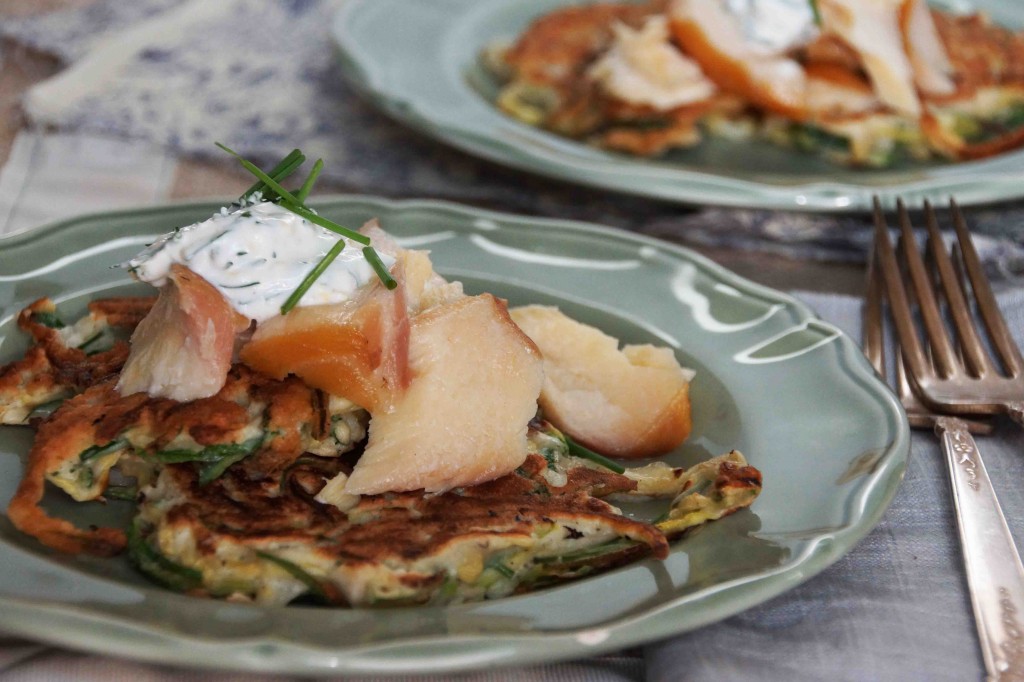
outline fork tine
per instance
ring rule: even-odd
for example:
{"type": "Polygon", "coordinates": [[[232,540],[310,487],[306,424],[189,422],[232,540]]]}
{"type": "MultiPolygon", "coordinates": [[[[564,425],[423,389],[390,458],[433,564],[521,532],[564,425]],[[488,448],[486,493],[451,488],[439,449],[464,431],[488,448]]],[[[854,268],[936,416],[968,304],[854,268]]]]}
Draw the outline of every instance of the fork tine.
{"type": "Polygon", "coordinates": [[[891,317],[904,353],[904,360],[909,366],[912,374],[919,377],[926,376],[931,372],[913,324],[911,309],[890,238],[886,221],[879,199],[874,197],[874,208],[875,244],[877,264],[885,284],[885,290],[890,305],[891,317]]]}
{"type": "Polygon", "coordinates": [[[927,247],[948,303],[948,308],[959,342],[958,355],[972,374],[981,378],[991,373],[994,369],[975,327],[966,297],[955,268],[947,252],[939,230],[936,213],[927,199],[924,203],[925,219],[928,234],[927,247]]]}
{"type": "MultiPolygon", "coordinates": [[[[896,392],[906,409],[908,402],[913,398],[916,404],[916,398],[907,375],[900,347],[897,345],[894,351],[895,353],[896,377],[896,392]]],[[[911,418],[911,410],[907,408],[908,418],[911,418]]],[[[914,415],[915,418],[920,415],[914,415]]]]}
{"type": "Polygon", "coordinates": [[[879,375],[884,379],[886,374],[885,370],[882,309],[882,290],[881,281],[877,273],[877,248],[873,248],[868,260],[867,283],[862,323],[863,333],[863,349],[866,356],[879,375]]]}
{"type": "MultiPolygon", "coordinates": [[[[889,381],[886,371],[883,296],[884,283],[879,273],[879,248],[871,248],[868,260],[865,300],[862,310],[862,339],[864,354],[882,380],[889,381]]],[[[920,402],[914,393],[905,369],[902,351],[897,343],[894,350],[895,370],[895,387],[899,400],[904,407],[910,424],[915,428],[928,428],[932,426],[936,415],[920,402]]],[[[991,421],[963,420],[971,433],[989,433],[992,429],[991,421]]]]}
{"type": "MultiPolygon", "coordinates": [[[[868,260],[865,302],[862,311],[862,340],[864,353],[882,381],[889,381],[886,371],[883,296],[883,282],[879,274],[877,249],[872,249],[868,260]]],[[[895,368],[895,388],[899,399],[906,411],[909,423],[915,428],[930,428],[934,422],[935,416],[916,397],[910,384],[904,365],[902,351],[897,343],[894,350],[895,368]]],[[[971,433],[989,433],[993,429],[990,421],[964,420],[971,433]]]]}
{"type": "Polygon", "coordinates": [[[1006,325],[972,242],[965,220],[956,201],[950,198],[950,208],[962,258],[980,314],[987,328],[992,343],[998,352],[1009,375],[1013,377],[1019,376],[1024,368],[1024,360],[1006,325]]]}
{"type": "MultiPolygon", "coordinates": [[[[904,247],[901,253],[913,286],[926,335],[929,342],[929,351],[933,362],[941,376],[945,378],[952,377],[960,373],[960,367],[951,341],[943,324],[941,313],[923,261],[917,248],[908,212],[902,200],[897,200],[898,220],[904,247]]],[[[912,366],[912,372],[917,376],[923,376],[916,371],[912,366]]],[[[905,344],[901,335],[901,343],[905,344]]]]}

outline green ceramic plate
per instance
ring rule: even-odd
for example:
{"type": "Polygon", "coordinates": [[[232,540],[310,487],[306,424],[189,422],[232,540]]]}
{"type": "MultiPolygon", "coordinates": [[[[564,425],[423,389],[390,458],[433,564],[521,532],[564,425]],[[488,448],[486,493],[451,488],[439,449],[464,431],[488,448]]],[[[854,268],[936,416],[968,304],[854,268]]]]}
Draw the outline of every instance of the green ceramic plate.
{"type": "MultiPolygon", "coordinates": [[[[465,606],[354,610],[301,607],[265,608],[180,596],[147,583],[122,560],[60,556],[21,534],[0,514],[0,608],[3,630],[76,648],[175,664],[297,673],[451,671],[589,656],[697,628],[769,599],[810,577],[843,555],[874,526],[892,497],[905,467],[909,441],[906,419],[891,393],[875,377],[853,341],[789,297],[741,279],[693,253],[662,242],[596,226],[491,213],[438,202],[339,197],[316,203],[324,215],[353,227],[374,215],[406,245],[430,249],[439,271],[475,292],[491,291],[515,303],[550,303],[629,342],[653,342],[673,347],[683,363],[695,368],[693,437],[668,459],[683,465],[738,447],[764,474],[764,491],[753,507],[701,529],[675,545],[667,561],[648,560],[598,576],[532,594],[465,606]]],[[[127,260],[158,234],[210,215],[218,205],[198,203],[78,218],[0,241],[0,362],[21,356],[27,344],[14,322],[17,311],[39,296],[52,295],[70,318],[94,297],[146,291],[110,265],[127,260]]],[[[0,427],[0,509],[5,508],[19,479],[33,433],[21,427],[0,427]]],[[[121,503],[75,505],[56,493],[46,502],[55,513],[71,514],[83,524],[125,520],[131,506],[121,503]]],[[[659,512],[639,505],[629,511],[649,518],[659,512]]]]}
{"type": "MultiPolygon", "coordinates": [[[[440,0],[412,3],[405,0],[347,0],[335,18],[333,32],[345,77],[380,108],[398,120],[465,151],[510,166],[569,181],[636,194],[691,203],[832,211],[869,211],[873,194],[890,205],[898,195],[915,203],[926,197],[943,203],[954,193],[961,205],[1024,197],[1024,150],[977,162],[914,164],[883,171],[845,169],[807,155],[761,143],[708,140],[697,148],[676,152],[657,160],[638,159],[601,150],[524,125],[502,114],[491,103],[496,93],[495,83],[477,64],[481,48],[497,39],[513,39],[533,18],[564,4],[568,0],[440,0]]],[[[984,10],[998,23],[1017,28],[1024,27],[1018,0],[948,0],[937,4],[957,11],[984,10]]]]}

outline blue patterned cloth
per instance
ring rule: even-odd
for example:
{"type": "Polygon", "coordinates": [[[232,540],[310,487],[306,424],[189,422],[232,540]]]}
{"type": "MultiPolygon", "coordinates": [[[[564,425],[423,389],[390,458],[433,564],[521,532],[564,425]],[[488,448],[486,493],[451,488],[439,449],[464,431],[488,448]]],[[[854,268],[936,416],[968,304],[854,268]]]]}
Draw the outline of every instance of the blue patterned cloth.
{"type": "MultiPolygon", "coordinates": [[[[34,89],[24,104],[30,120],[38,126],[148,140],[189,156],[215,158],[219,153],[210,143],[217,139],[265,163],[297,147],[327,160],[325,175],[346,190],[389,196],[446,198],[514,211],[609,224],[683,243],[773,252],[797,258],[862,262],[871,236],[867,216],[841,217],[751,210],[693,209],[665,202],[573,187],[477,160],[400,126],[357,97],[341,78],[327,31],[337,0],[132,0],[99,0],[83,9],[3,22],[0,32],[5,38],[57,56],[72,66],[103,51],[103,68],[34,89]]],[[[1024,203],[971,213],[977,234],[993,236],[980,244],[987,260],[1006,272],[1024,271],[1024,203]]]]}

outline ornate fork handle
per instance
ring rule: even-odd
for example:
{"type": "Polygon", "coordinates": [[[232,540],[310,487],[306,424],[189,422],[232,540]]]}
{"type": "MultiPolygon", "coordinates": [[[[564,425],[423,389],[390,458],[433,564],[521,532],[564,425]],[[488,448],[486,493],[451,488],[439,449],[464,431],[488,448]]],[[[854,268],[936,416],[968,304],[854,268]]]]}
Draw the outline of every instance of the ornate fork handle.
{"type": "Polygon", "coordinates": [[[1024,681],[1024,568],[974,440],[961,420],[950,417],[938,417],[935,422],[935,429],[942,441],[950,476],[970,594],[989,680],[1024,681]]]}

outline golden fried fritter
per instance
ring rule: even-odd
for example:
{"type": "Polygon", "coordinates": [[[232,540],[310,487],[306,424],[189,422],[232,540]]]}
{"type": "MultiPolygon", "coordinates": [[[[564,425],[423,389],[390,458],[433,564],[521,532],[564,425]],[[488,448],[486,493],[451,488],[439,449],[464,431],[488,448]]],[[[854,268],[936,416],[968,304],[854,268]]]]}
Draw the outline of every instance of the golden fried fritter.
{"type": "Polygon", "coordinates": [[[533,422],[530,433],[532,453],[516,472],[486,483],[431,496],[413,492],[360,497],[345,511],[320,503],[318,494],[327,480],[351,470],[346,460],[302,456],[278,480],[249,478],[240,466],[204,486],[193,469],[170,464],[144,493],[130,554],[143,570],[159,582],[190,593],[283,604],[304,593],[332,603],[359,605],[461,601],[497,597],[604,570],[647,556],[666,557],[669,540],[706,521],[720,518],[749,505],[761,489],[761,475],[736,451],[683,470],[658,463],[619,474],[569,455],[564,439],[545,422],[533,422]],[[629,518],[600,497],[633,496],[676,496],[667,515],[657,525],[629,518]]]}
{"type": "MultiPolygon", "coordinates": [[[[140,505],[140,542],[147,544],[133,551],[160,557],[176,576],[191,576],[190,592],[251,598],[266,603],[286,603],[312,584],[327,601],[362,605],[384,602],[418,603],[472,599],[503,594],[587,572],[602,570],[650,554],[663,559],[669,550],[664,534],[652,525],[627,518],[592,493],[599,489],[606,493],[633,491],[637,483],[619,474],[577,466],[568,470],[565,486],[553,486],[542,476],[548,465],[544,457],[532,454],[518,471],[490,482],[437,495],[410,493],[364,497],[346,513],[308,498],[287,482],[280,487],[267,479],[254,481],[235,468],[210,485],[200,485],[193,469],[169,465],[140,505]],[[488,567],[501,566],[496,576],[484,571],[488,567]]],[[[339,460],[318,463],[314,477],[323,482],[345,466],[339,460]]],[[[311,458],[303,458],[288,475],[298,476],[311,458]]],[[[156,579],[171,578],[165,571],[155,570],[156,579]]]]}
{"type": "Polygon", "coordinates": [[[515,72],[515,77],[536,86],[548,86],[567,96],[580,86],[586,67],[607,48],[612,38],[612,26],[615,21],[635,28],[640,26],[644,19],[663,10],[667,2],[661,1],[642,4],[596,4],[565,7],[536,19],[504,55],[504,63],[515,72]]]}
{"type": "MultiPolygon", "coordinates": [[[[188,462],[187,467],[198,467],[202,479],[214,478],[234,462],[245,476],[253,480],[275,479],[306,450],[324,451],[324,441],[334,436],[322,428],[331,418],[323,414],[327,401],[294,377],[279,381],[259,375],[241,364],[233,368],[223,389],[212,397],[185,403],[139,394],[119,396],[111,378],[66,401],[40,428],[29,456],[27,469],[7,512],[15,526],[53,548],[72,553],[112,554],[124,547],[124,533],[113,529],[79,530],[66,521],[48,516],[39,506],[47,479],[79,501],[102,498],[111,471],[124,457],[133,460],[134,470],[147,463],[153,468],[169,463],[188,462]]],[[[332,444],[332,454],[341,454],[365,435],[365,427],[349,430],[350,442],[332,444]]]]}
{"type": "Polygon", "coordinates": [[[995,24],[984,14],[958,15],[935,11],[932,16],[951,63],[957,88],[957,97],[989,85],[1024,84],[1024,35],[995,24]]]}
{"type": "Polygon", "coordinates": [[[110,349],[91,354],[86,346],[90,340],[110,326],[119,326],[131,331],[152,305],[153,299],[148,298],[108,300],[90,305],[90,315],[75,324],[85,329],[76,331],[81,343],[69,344],[68,339],[62,332],[65,327],[58,321],[55,325],[56,307],[50,299],[44,298],[32,304],[19,315],[18,325],[31,335],[36,344],[44,349],[52,365],[56,382],[80,390],[92,385],[118,372],[123,364],[128,352],[127,341],[116,339],[110,349]]]}
{"type": "Polygon", "coordinates": [[[756,136],[850,166],[886,167],[905,159],[926,160],[934,158],[971,159],[987,157],[1024,145],[1024,34],[995,25],[984,14],[958,15],[932,9],[936,29],[952,67],[953,92],[940,95],[917,93],[925,110],[919,118],[887,108],[878,98],[872,105],[872,89],[860,54],[835,33],[826,32],[793,54],[814,83],[808,86],[808,103],[837,105],[834,112],[821,112],[810,106],[785,117],[757,110],[735,95],[719,92],[699,102],[666,110],[621,101],[608,93],[587,71],[613,44],[613,27],[617,22],[636,29],[650,17],[666,12],[667,2],[570,5],[535,19],[508,49],[490,48],[484,52],[484,63],[504,83],[495,102],[500,109],[521,121],[605,148],[649,157],[697,144],[705,133],[739,139],[756,136]],[[843,79],[820,79],[822,69],[843,75],[843,79]]]}
{"type": "Polygon", "coordinates": [[[53,367],[44,349],[38,345],[28,349],[23,358],[0,368],[0,424],[24,424],[28,422],[33,411],[43,405],[65,398],[71,394],[71,389],[58,383],[54,374],[53,367]]]}
{"type": "Polygon", "coordinates": [[[936,25],[951,62],[956,89],[950,96],[935,99],[932,106],[922,119],[922,128],[935,149],[948,157],[960,159],[977,159],[992,156],[1024,145],[1024,35],[994,24],[983,14],[962,16],[933,12],[936,25]]]}
{"type": "Polygon", "coordinates": [[[117,373],[127,357],[128,347],[126,342],[113,336],[110,329],[118,328],[129,334],[151,308],[154,298],[102,298],[89,304],[89,315],[69,327],[59,319],[55,304],[48,298],[39,299],[23,310],[18,317],[18,326],[31,335],[35,343],[22,360],[0,367],[0,424],[22,424],[27,422],[33,410],[43,404],[70,396],[117,373]]]}
{"type": "Polygon", "coordinates": [[[599,4],[565,7],[536,19],[510,48],[497,54],[489,54],[491,68],[507,80],[497,100],[498,106],[516,118],[570,137],[585,139],[599,146],[645,156],[657,155],[669,149],[693,146],[700,140],[699,122],[710,114],[733,116],[746,108],[737,97],[722,93],[714,94],[704,101],[663,111],[617,99],[607,93],[586,73],[596,59],[608,49],[613,37],[612,25],[619,23],[638,29],[647,18],[664,11],[668,3],[662,0],[645,3],[599,4]]]}
{"type": "Polygon", "coordinates": [[[240,364],[233,366],[220,393],[188,403],[139,393],[123,396],[116,389],[117,369],[127,355],[117,341],[90,356],[87,347],[113,324],[132,327],[153,301],[108,300],[91,306],[91,315],[68,329],[56,318],[52,303],[44,299],[25,309],[19,323],[37,341],[24,358],[0,372],[9,382],[0,402],[11,414],[49,390],[70,396],[49,418],[37,420],[38,432],[20,484],[6,512],[15,527],[57,551],[108,556],[127,548],[131,560],[148,576],[166,586],[189,593],[282,604],[304,595],[335,604],[442,603],[496,597],[604,570],[646,556],[667,557],[669,540],[691,527],[748,506],[760,489],[760,474],[735,452],[685,470],[656,464],[618,474],[597,463],[572,455],[566,437],[541,419],[530,422],[530,455],[514,473],[482,484],[428,496],[421,491],[356,497],[340,508],[325,494],[325,483],[352,472],[370,415],[350,402],[312,389],[293,376],[277,381],[240,364]],[[83,527],[49,515],[40,505],[48,481],[78,501],[105,500],[116,470],[139,507],[131,529],[83,527]],[[617,495],[675,497],[668,514],[659,525],[631,519],[602,498],[617,495]]]}

